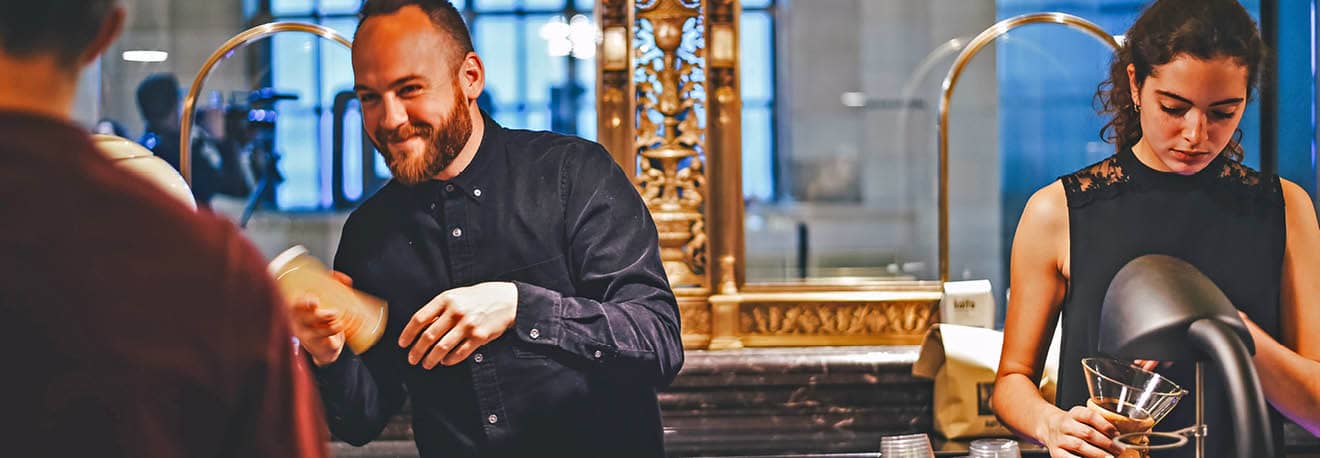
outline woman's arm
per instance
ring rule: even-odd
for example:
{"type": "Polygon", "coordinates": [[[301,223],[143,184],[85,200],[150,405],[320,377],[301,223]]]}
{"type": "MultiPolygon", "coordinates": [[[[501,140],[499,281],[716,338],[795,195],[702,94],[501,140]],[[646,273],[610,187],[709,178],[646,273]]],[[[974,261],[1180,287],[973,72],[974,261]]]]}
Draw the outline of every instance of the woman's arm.
{"type": "Polygon", "coordinates": [[[1067,287],[1068,231],[1068,212],[1062,183],[1056,182],[1034,194],[1027,204],[1018,226],[1011,257],[1011,296],[1005,321],[1004,344],[991,403],[999,419],[1017,434],[1046,446],[1054,457],[1103,457],[1119,453],[1110,439],[1118,431],[1095,412],[1080,405],[1066,412],[1045,401],[1039,393],[1038,385],[1047,349],[1067,287]]]}
{"type": "Polygon", "coordinates": [[[1320,434],[1320,334],[1320,230],[1309,195],[1296,184],[1283,180],[1286,221],[1286,245],[1282,272],[1280,302],[1280,339],[1276,340],[1249,320],[1248,325],[1256,345],[1255,363],[1267,400],[1283,414],[1314,434],[1320,434]]]}

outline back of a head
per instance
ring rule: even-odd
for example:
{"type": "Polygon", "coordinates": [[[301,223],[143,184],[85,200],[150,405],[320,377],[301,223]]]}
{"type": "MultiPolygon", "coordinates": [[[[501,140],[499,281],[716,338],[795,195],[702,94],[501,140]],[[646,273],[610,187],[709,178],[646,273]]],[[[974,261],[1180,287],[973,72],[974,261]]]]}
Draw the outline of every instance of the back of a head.
{"type": "MultiPolygon", "coordinates": [[[[1139,119],[1130,95],[1127,71],[1129,63],[1134,69],[1134,79],[1140,87],[1156,66],[1165,65],[1181,54],[1204,60],[1226,57],[1247,68],[1247,96],[1251,96],[1259,82],[1267,51],[1257,25],[1243,6],[1235,0],[1157,0],[1146,8],[1124,35],[1126,41],[1111,63],[1109,79],[1103,83],[1097,95],[1105,112],[1113,117],[1104,130],[1113,132],[1107,137],[1120,149],[1132,146],[1141,135],[1139,119]]],[[[1241,145],[1231,140],[1226,151],[1237,160],[1242,156],[1241,145]]]]}
{"type": "Polygon", "coordinates": [[[461,13],[447,0],[366,0],[361,7],[359,14],[359,30],[362,24],[373,17],[395,13],[402,8],[410,6],[419,7],[430,19],[432,24],[447,35],[454,42],[453,55],[455,63],[468,53],[474,51],[469,31],[461,13]]]}
{"type": "Polygon", "coordinates": [[[96,38],[108,16],[115,10],[117,0],[0,0],[0,51],[6,55],[21,58],[32,58],[49,55],[64,67],[74,67],[96,38]]]}
{"type": "Polygon", "coordinates": [[[168,116],[173,116],[178,108],[180,87],[177,79],[172,73],[155,73],[147,77],[139,84],[136,94],[138,105],[143,117],[148,121],[158,120],[168,116]]]}

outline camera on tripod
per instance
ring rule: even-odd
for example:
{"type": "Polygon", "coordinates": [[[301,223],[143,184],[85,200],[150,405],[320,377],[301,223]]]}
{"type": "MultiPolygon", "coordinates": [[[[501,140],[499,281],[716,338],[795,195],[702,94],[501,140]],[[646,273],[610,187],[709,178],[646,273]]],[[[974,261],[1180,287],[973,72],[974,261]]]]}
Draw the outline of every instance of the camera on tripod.
{"type": "Polygon", "coordinates": [[[276,129],[278,117],[277,102],[298,100],[299,96],[295,93],[283,92],[269,86],[249,92],[237,91],[231,93],[230,101],[224,108],[224,143],[241,158],[240,163],[246,163],[246,167],[241,167],[246,182],[250,184],[248,198],[239,222],[240,227],[244,226],[258,207],[264,205],[274,209],[276,189],[284,179],[277,169],[280,155],[275,147],[276,129]]]}

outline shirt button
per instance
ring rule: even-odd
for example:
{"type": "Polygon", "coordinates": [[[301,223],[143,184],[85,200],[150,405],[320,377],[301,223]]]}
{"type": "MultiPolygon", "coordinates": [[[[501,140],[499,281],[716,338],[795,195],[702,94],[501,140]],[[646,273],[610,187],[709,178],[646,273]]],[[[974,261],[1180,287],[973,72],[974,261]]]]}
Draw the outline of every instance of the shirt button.
{"type": "Polygon", "coordinates": [[[535,328],[534,328],[529,331],[529,334],[530,338],[535,339],[539,338],[540,334],[539,330],[535,328]]]}
{"type": "Polygon", "coordinates": [[[594,358],[598,359],[602,358],[602,353],[600,350],[596,350],[593,355],[595,357],[594,358]]]}
{"type": "Polygon", "coordinates": [[[489,415],[487,419],[490,424],[495,424],[498,422],[498,418],[496,415],[492,414],[490,415],[489,415]]]}
{"type": "Polygon", "coordinates": [[[484,359],[484,356],[480,353],[475,353],[473,358],[475,363],[482,363],[484,359]]]}
{"type": "Polygon", "coordinates": [[[429,208],[432,212],[433,211],[435,210],[437,206],[435,203],[431,203],[430,205],[429,203],[429,208]]]}
{"type": "Polygon", "coordinates": [[[450,184],[449,184],[445,186],[445,191],[448,192],[453,192],[454,190],[454,185],[450,184]]]}
{"type": "Polygon", "coordinates": [[[474,196],[479,197],[482,195],[482,190],[478,189],[473,189],[475,190],[473,192],[474,196]]]}
{"type": "Polygon", "coordinates": [[[461,228],[456,228],[452,230],[451,235],[456,238],[461,237],[463,232],[461,228]]]}

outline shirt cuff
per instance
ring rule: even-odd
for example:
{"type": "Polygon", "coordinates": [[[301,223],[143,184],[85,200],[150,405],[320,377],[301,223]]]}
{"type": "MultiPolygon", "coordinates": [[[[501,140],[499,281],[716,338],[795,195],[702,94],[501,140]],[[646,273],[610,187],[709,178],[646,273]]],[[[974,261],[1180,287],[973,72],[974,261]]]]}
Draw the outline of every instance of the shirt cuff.
{"type": "Polygon", "coordinates": [[[562,328],[559,317],[559,311],[562,298],[561,294],[552,290],[518,281],[512,281],[517,289],[517,308],[514,328],[516,336],[520,341],[535,345],[558,346],[562,340],[562,328]]]}
{"type": "Polygon", "coordinates": [[[304,351],[299,351],[303,356],[306,363],[317,382],[319,386],[328,386],[340,383],[348,376],[349,371],[356,363],[357,356],[345,346],[337,360],[324,366],[318,366],[308,352],[304,351]]]}

